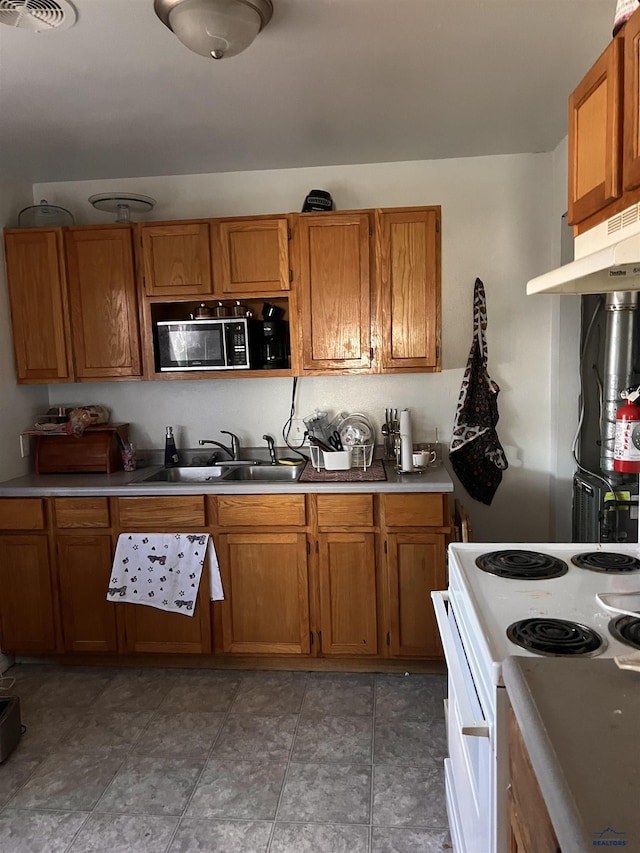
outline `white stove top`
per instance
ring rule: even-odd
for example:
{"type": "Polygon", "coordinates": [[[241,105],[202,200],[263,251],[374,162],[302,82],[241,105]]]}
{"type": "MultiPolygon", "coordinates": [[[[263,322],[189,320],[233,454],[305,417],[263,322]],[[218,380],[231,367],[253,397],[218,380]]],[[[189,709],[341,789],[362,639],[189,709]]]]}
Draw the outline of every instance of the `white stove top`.
{"type": "Polygon", "coordinates": [[[573,554],[596,551],[608,551],[640,557],[640,545],[523,543],[514,544],[476,543],[454,543],[449,546],[449,590],[456,617],[464,622],[464,629],[483,667],[491,666],[494,683],[500,683],[502,661],[510,655],[539,656],[510,641],[506,634],[507,627],[516,621],[538,617],[547,617],[575,621],[596,630],[605,641],[605,646],[596,654],[600,658],[628,654],[634,649],[611,636],[607,626],[613,617],[601,608],[596,599],[596,593],[640,592],[640,570],[618,574],[597,572],[575,566],[570,561],[573,554]],[[525,550],[541,552],[562,559],[568,566],[568,572],[563,576],[545,580],[516,580],[499,577],[481,570],[475,564],[476,557],[497,550],[525,550]]]}

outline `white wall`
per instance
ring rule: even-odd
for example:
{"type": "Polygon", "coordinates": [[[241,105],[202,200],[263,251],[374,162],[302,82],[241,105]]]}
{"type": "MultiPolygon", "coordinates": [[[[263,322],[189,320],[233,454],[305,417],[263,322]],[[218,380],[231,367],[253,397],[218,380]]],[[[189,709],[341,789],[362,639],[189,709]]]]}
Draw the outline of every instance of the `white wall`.
{"type": "MultiPolygon", "coordinates": [[[[554,541],[571,541],[571,530],[572,480],[575,467],[571,451],[578,418],[579,372],[579,361],[581,297],[549,295],[538,297],[549,302],[552,310],[550,375],[551,405],[549,418],[551,458],[550,533],[554,541]]],[[[552,220],[555,224],[553,231],[553,268],[567,262],[567,258],[561,258],[561,218],[567,209],[568,157],[568,138],[566,137],[553,153],[552,170],[553,177],[552,220]]]]}
{"type": "MultiPolygon", "coordinates": [[[[3,243],[0,250],[0,479],[7,479],[18,476],[28,471],[29,459],[20,459],[19,444],[19,434],[33,422],[35,413],[46,411],[48,404],[47,388],[42,386],[17,386],[16,381],[8,297],[5,272],[3,243]]],[[[30,183],[4,181],[0,182],[0,226],[11,227],[16,226],[19,210],[31,204],[32,190],[30,183]]]]}
{"type": "MultiPolygon", "coordinates": [[[[16,381],[8,297],[5,272],[4,247],[3,242],[0,247],[0,480],[16,477],[28,471],[29,459],[20,459],[19,446],[19,435],[34,419],[34,415],[46,409],[48,402],[47,388],[42,386],[33,387],[17,386],[16,381]]],[[[11,227],[17,225],[17,216],[20,210],[31,203],[31,187],[28,183],[3,180],[0,184],[0,227],[11,227]]],[[[13,659],[0,653],[0,674],[12,665],[13,659]]]]}
{"type": "MultiPolygon", "coordinates": [[[[415,440],[422,440],[428,427],[437,427],[444,440],[449,440],[456,401],[471,342],[473,285],[476,275],[483,279],[487,292],[489,369],[501,388],[498,432],[512,463],[490,508],[482,506],[456,487],[470,514],[477,539],[488,541],[546,541],[550,534],[550,483],[556,461],[550,437],[555,425],[551,423],[551,387],[565,368],[552,364],[553,299],[525,297],[525,281],[555,265],[553,240],[560,223],[553,209],[553,156],[541,154],[239,173],[164,177],[35,185],[34,196],[71,209],[79,223],[109,222],[113,216],[96,212],[86,201],[95,192],[132,191],[152,196],[159,201],[149,220],[298,211],[311,187],[330,190],[338,209],[442,204],[443,373],[435,375],[311,377],[300,380],[297,411],[301,417],[319,406],[335,411],[364,411],[380,424],[386,406],[409,407],[413,413],[415,440]]],[[[263,432],[279,435],[290,408],[291,380],[269,379],[50,386],[50,403],[100,402],[112,407],[114,419],[131,422],[134,440],[142,447],[162,446],[165,424],[175,425],[180,445],[194,447],[200,437],[217,438],[220,428],[239,433],[245,444],[260,444],[263,432]]]]}

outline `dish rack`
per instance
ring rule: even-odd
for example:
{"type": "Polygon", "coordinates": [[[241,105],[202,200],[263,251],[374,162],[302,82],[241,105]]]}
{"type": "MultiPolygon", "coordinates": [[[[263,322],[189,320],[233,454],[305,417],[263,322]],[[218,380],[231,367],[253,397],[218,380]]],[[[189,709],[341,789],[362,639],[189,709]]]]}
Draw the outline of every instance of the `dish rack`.
{"type": "MultiPolygon", "coordinates": [[[[366,471],[370,466],[373,460],[374,450],[374,444],[353,445],[349,445],[347,449],[352,450],[351,464],[351,468],[361,468],[366,471]]],[[[325,468],[324,457],[324,452],[318,447],[310,444],[311,462],[314,468],[318,471],[325,468]]]]}

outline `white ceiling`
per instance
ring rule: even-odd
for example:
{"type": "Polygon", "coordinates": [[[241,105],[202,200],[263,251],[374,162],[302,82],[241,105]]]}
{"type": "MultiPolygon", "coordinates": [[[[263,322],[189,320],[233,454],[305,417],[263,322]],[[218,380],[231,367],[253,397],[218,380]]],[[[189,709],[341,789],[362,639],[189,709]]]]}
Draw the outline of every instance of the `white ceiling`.
{"type": "Polygon", "coordinates": [[[71,29],[37,34],[0,25],[0,175],[24,177],[39,182],[431,159],[553,150],[566,134],[567,96],[610,39],[617,0],[275,0],[273,20],[244,54],[218,62],[190,53],[154,15],[153,0],[74,0],[79,19],[71,29]]]}

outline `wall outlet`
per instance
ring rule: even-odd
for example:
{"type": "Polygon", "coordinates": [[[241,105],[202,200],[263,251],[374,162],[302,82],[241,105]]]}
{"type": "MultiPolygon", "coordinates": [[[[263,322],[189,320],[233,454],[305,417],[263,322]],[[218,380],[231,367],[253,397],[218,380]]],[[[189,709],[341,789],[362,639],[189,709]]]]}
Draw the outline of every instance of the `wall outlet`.
{"type": "Polygon", "coordinates": [[[293,419],[291,423],[291,427],[289,435],[289,440],[300,444],[303,440],[305,435],[306,429],[303,419],[293,419]]]}
{"type": "Polygon", "coordinates": [[[30,454],[30,437],[26,435],[21,434],[19,438],[20,442],[20,450],[21,458],[27,458],[30,454]]]}

